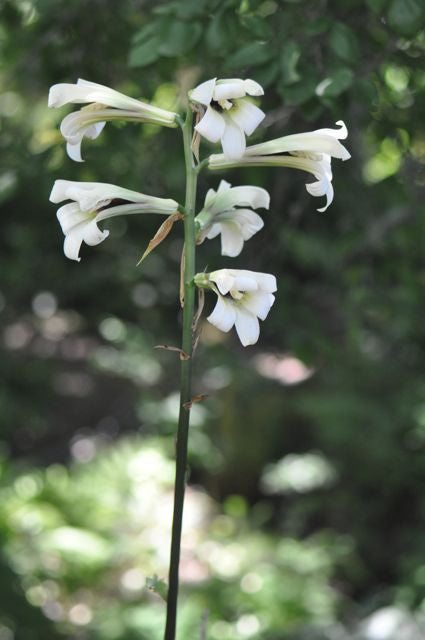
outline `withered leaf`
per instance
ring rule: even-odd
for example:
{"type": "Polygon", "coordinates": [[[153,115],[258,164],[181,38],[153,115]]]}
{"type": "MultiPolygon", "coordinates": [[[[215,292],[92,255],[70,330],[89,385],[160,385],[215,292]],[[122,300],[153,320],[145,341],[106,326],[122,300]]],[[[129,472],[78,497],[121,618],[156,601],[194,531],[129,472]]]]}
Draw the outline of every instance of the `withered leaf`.
{"type": "Polygon", "coordinates": [[[174,222],[183,219],[183,214],[179,212],[175,212],[168,217],[166,219],[161,225],[157,231],[155,235],[150,241],[144,253],[139,261],[138,260],[137,266],[139,266],[150,253],[153,250],[167,237],[173,226],[174,222]]]}

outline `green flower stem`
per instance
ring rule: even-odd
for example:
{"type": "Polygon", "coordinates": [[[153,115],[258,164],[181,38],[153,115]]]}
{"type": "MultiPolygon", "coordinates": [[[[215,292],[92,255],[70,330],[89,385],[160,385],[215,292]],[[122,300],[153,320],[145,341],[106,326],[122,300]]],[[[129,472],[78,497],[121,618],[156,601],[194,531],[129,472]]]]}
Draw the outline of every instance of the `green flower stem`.
{"type": "Polygon", "coordinates": [[[197,173],[191,148],[193,115],[189,106],[186,119],[182,127],[186,173],[186,190],[184,228],[185,241],[184,256],[184,297],[182,343],[182,350],[189,355],[189,359],[181,361],[181,373],[180,406],[176,446],[176,464],[173,517],[168,590],[166,623],[164,640],[175,640],[176,630],[177,604],[179,583],[179,568],[182,522],[186,480],[188,436],[190,413],[190,403],[192,396],[191,384],[192,370],[193,336],[192,326],[195,307],[195,287],[193,280],[195,273],[195,224],[194,219],[196,199],[197,173]]]}

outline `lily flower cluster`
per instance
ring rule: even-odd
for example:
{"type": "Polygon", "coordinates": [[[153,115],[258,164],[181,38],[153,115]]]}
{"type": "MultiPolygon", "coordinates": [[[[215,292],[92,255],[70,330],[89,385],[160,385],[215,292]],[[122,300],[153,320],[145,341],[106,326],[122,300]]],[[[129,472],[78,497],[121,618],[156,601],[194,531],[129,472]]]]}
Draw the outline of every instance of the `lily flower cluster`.
{"type": "MultiPolygon", "coordinates": [[[[195,127],[196,133],[211,143],[221,142],[223,153],[210,155],[204,163],[212,170],[249,166],[272,166],[299,169],[312,174],[317,181],[306,184],[307,191],[315,197],[324,196],[327,203],[317,211],[325,211],[333,199],[331,158],[348,159],[350,154],[340,141],[347,137],[347,130],[342,120],[335,123],[340,127],[286,136],[246,147],[246,136],[252,135],[265,116],[264,112],[253,102],[265,92],[259,83],[250,79],[220,79],[214,78],[202,83],[189,92],[190,105],[200,116],[195,127]]],[[[183,209],[176,200],[155,197],[110,184],[56,180],[49,198],[54,203],[68,202],[59,208],[57,216],[65,237],[64,252],[68,258],[78,261],[82,243],[93,246],[104,241],[110,232],[98,228],[98,223],[114,216],[138,213],[165,214],[171,222],[166,229],[171,227],[176,215],[181,218],[183,209]]],[[[57,84],[50,88],[48,105],[57,108],[71,103],[87,105],[63,118],[60,129],[67,143],[67,152],[71,159],[82,163],[81,144],[84,138],[96,139],[108,121],[121,120],[172,127],[178,126],[180,119],[178,114],[130,97],[103,85],[80,79],[74,84],[57,84]]],[[[199,288],[212,290],[217,296],[217,304],[206,320],[226,333],[234,326],[243,346],[255,344],[259,336],[259,319],[264,320],[275,300],[276,280],[272,274],[225,268],[195,275],[194,282],[199,288]]],[[[195,218],[197,245],[221,235],[221,252],[223,256],[237,257],[241,252],[245,243],[264,227],[263,219],[253,210],[270,208],[270,197],[266,190],[252,185],[234,186],[222,179],[217,189],[209,189],[202,209],[195,218]]]]}

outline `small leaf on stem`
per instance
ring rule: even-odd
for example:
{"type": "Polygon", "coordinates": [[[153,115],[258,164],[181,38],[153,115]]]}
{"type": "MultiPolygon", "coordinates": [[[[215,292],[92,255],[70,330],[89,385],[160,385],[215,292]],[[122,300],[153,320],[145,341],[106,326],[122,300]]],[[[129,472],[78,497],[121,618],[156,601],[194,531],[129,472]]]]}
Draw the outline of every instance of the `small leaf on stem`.
{"type": "Polygon", "coordinates": [[[165,582],[161,579],[155,574],[155,575],[151,577],[147,577],[146,582],[146,587],[151,591],[157,594],[167,603],[168,588],[165,582]]]}

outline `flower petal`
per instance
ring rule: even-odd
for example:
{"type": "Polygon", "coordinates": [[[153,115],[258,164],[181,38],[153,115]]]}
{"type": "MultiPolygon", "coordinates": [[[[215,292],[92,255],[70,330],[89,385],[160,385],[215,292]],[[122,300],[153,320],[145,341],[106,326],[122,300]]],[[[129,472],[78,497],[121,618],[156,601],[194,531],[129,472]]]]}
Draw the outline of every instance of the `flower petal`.
{"type": "Polygon", "coordinates": [[[81,211],[77,203],[74,202],[66,204],[59,208],[56,214],[62,230],[65,235],[69,233],[74,228],[78,226],[82,223],[86,224],[94,218],[94,214],[91,215],[81,211]]]}
{"type": "Polygon", "coordinates": [[[264,227],[264,223],[261,217],[254,212],[248,209],[235,209],[218,216],[217,219],[223,221],[222,225],[225,220],[230,220],[237,224],[244,240],[249,240],[256,233],[264,227]]]}
{"type": "Polygon", "coordinates": [[[188,93],[191,101],[197,102],[206,106],[210,104],[213,97],[214,88],[216,83],[216,78],[203,82],[188,93]]]}
{"type": "Polygon", "coordinates": [[[84,162],[81,155],[81,141],[75,144],[67,143],[66,148],[67,154],[69,158],[77,162],[84,162]]]}
{"type": "Polygon", "coordinates": [[[234,270],[234,284],[231,290],[231,294],[235,292],[235,291],[240,292],[254,291],[258,289],[258,285],[257,281],[254,276],[253,278],[252,273],[248,275],[241,270],[234,270]]]}
{"type": "Polygon", "coordinates": [[[212,313],[207,318],[208,321],[222,331],[227,333],[232,328],[235,322],[235,308],[233,303],[219,295],[216,305],[212,313]]]}
{"type": "Polygon", "coordinates": [[[221,252],[223,256],[235,257],[239,255],[243,248],[244,240],[239,226],[232,221],[228,220],[221,223],[221,252]]]}
{"type": "Polygon", "coordinates": [[[324,176],[322,179],[316,182],[306,184],[306,189],[312,196],[319,197],[325,195],[326,197],[326,204],[323,208],[318,208],[317,211],[324,212],[329,207],[333,200],[334,196],[334,190],[332,184],[333,183],[324,176]]]}
{"type": "Polygon", "coordinates": [[[81,231],[77,229],[77,230],[70,233],[65,237],[64,244],[63,248],[65,256],[71,260],[80,261],[79,253],[83,239],[81,231]]]}
{"type": "Polygon", "coordinates": [[[254,314],[263,321],[266,318],[272,305],[273,305],[275,298],[273,294],[260,291],[256,291],[245,294],[240,303],[244,307],[250,312],[254,314]]]}
{"type": "Polygon", "coordinates": [[[218,142],[222,137],[225,131],[225,121],[222,115],[209,106],[201,121],[195,126],[195,130],[208,140],[211,142],[218,142]]]}
{"type": "Polygon", "coordinates": [[[67,190],[72,181],[57,179],[52,188],[49,198],[50,202],[57,203],[61,202],[68,199],[67,190]]]}
{"type": "Polygon", "coordinates": [[[94,246],[100,243],[104,240],[109,236],[109,231],[105,230],[103,231],[99,229],[97,225],[96,220],[93,220],[84,226],[84,230],[83,237],[84,242],[90,246],[94,246]]]}
{"type": "Polygon", "coordinates": [[[235,278],[232,274],[230,270],[226,269],[222,269],[210,273],[210,280],[215,282],[221,294],[226,295],[233,287],[235,282],[235,278]]]}
{"type": "Polygon", "coordinates": [[[247,100],[242,99],[236,101],[233,108],[229,110],[229,115],[236,123],[241,128],[242,128],[247,135],[251,135],[253,132],[264,118],[265,114],[262,110],[247,100]]]}
{"type": "Polygon", "coordinates": [[[218,101],[223,100],[229,100],[233,99],[240,98],[246,95],[246,90],[244,85],[244,81],[240,79],[221,79],[216,82],[213,95],[214,100],[218,101]]]}
{"type": "Polygon", "coordinates": [[[222,193],[227,191],[231,188],[231,184],[225,180],[223,179],[222,179],[219,184],[219,186],[217,190],[217,193],[222,193]]]}
{"type": "Polygon", "coordinates": [[[236,310],[235,327],[240,340],[243,346],[246,346],[254,344],[258,341],[259,335],[259,323],[257,317],[245,309],[239,306],[236,306],[236,310]]]}
{"type": "Polygon", "coordinates": [[[212,206],[211,207],[211,213],[216,214],[236,206],[258,208],[269,208],[270,201],[270,197],[267,191],[260,187],[246,185],[235,187],[222,192],[218,191],[212,206]]]}
{"type": "Polygon", "coordinates": [[[210,239],[214,239],[215,237],[221,233],[221,226],[218,222],[217,224],[213,224],[205,236],[206,238],[210,239]]]}
{"type": "Polygon", "coordinates": [[[340,120],[335,123],[335,124],[340,126],[340,129],[323,128],[323,129],[316,130],[315,134],[316,133],[320,133],[332,136],[338,139],[346,139],[348,135],[348,131],[344,121],[340,120]]]}
{"type": "Polygon", "coordinates": [[[245,79],[244,82],[244,86],[247,94],[253,96],[259,96],[264,95],[264,91],[261,85],[255,81],[251,79],[245,79]]]}
{"type": "Polygon", "coordinates": [[[245,135],[241,128],[227,116],[225,119],[225,128],[221,139],[223,151],[225,156],[230,159],[238,159],[243,156],[246,146],[245,135]]]}

